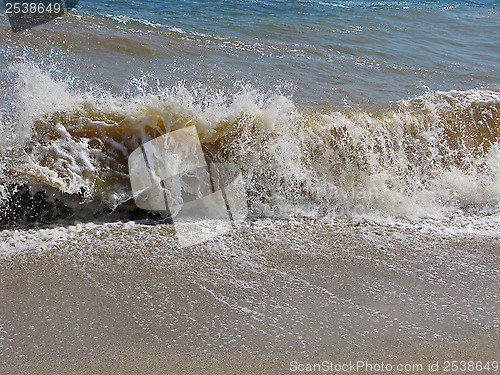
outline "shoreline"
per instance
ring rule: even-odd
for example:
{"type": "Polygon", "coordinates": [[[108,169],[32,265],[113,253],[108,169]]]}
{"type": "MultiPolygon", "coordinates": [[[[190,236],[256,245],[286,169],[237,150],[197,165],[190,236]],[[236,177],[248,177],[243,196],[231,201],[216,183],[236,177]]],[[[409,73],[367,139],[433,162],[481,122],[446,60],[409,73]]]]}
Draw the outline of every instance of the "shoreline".
{"type": "Polygon", "coordinates": [[[430,233],[420,229],[343,220],[290,220],[286,221],[265,221],[238,228],[231,233],[189,248],[181,248],[176,244],[172,226],[167,224],[150,225],[110,224],[30,232],[31,240],[19,241],[29,233],[17,232],[14,241],[23,245],[24,251],[0,260],[0,314],[4,321],[0,344],[2,373],[52,373],[56,372],[107,373],[114,372],[129,373],[287,373],[290,361],[345,361],[355,356],[375,361],[462,360],[469,358],[486,361],[499,354],[498,277],[500,237],[495,235],[430,233]]]}

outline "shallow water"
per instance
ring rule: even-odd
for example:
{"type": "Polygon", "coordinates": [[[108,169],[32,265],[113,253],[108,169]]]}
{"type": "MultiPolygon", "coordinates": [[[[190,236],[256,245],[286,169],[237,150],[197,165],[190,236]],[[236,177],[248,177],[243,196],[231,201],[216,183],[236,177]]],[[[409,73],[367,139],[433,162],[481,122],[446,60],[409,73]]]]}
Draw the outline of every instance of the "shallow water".
{"type": "MultiPolygon", "coordinates": [[[[189,248],[179,248],[170,225],[120,224],[89,224],[27,232],[21,231],[11,240],[11,256],[1,260],[2,304],[1,354],[3,363],[20,363],[49,355],[93,354],[110,345],[155,347],[185,354],[212,351],[223,353],[326,355],[336,350],[379,349],[435,341],[447,343],[469,339],[481,334],[498,331],[499,323],[498,236],[458,233],[448,234],[429,223],[427,228],[415,227],[402,221],[391,225],[352,220],[295,220],[287,221],[265,220],[241,226],[229,235],[189,248]],[[23,247],[14,253],[12,249],[22,243],[23,247]],[[38,246],[41,237],[45,246],[38,246]]],[[[8,240],[1,246],[4,253],[9,247],[8,240]]]]}

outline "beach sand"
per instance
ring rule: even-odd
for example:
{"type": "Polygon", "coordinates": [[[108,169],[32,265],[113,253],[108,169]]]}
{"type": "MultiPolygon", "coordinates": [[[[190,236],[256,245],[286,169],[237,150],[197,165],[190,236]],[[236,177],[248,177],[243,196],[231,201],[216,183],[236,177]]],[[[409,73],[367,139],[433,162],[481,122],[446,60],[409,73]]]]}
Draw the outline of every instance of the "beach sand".
{"type": "MultiPolygon", "coordinates": [[[[460,343],[433,343],[421,344],[417,342],[412,346],[370,351],[364,350],[345,352],[333,350],[331,354],[320,356],[302,356],[290,354],[278,355],[254,355],[238,353],[220,353],[216,352],[197,354],[173,353],[167,350],[148,350],[136,347],[117,347],[104,349],[94,355],[82,358],[78,355],[52,358],[42,358],[28,362],[20,363],[15,366],[4,368],[2,373],[17,374],[61,374],[65,373],[92,374],[275,374],[298,373],[383,373],[428,374],[442,373],[447,361],[472,361],[486,363],[494,358],[499,359],[500,338],[497,332],[492,334],[475,337],[460,343]],[[373,365],[384,363],[393,365],[400,364],[412,366],[412,370],[403,372],[391,371],[378,372],[368,371],[362,367],[359,371],[336,372],[334,367],[334,371],[293,371],[293,360],[298,364],[321,364],[325,361],[335,364],[346,364],[350,362],[364,361],[373,365]],[[440,371],[431,371],[428,364],[435,366],[438,362],[440,371]],[[413,366],[422,365],[422,371],[413,366]]],[[[499,373],[494,371],[484,371],[482,373],[499,373]]],[[[480,370],[465,373],[481,373],[480,370]]]]}
{"type": "MultiPolygon", "coordinates": [[[[375,363],[423,363],[450,360],[494,361],[500,359],[499,314],[499,273],[500,237],[491,235],[444,233],[424,226],[384,225],[360,220],[264,220],[241,226],[229,234],[189,248],[178,248],[171,224],[144,225],[125,223],[91,224],[11,232],[11,255],[0,260],[2,332],[0,336],[2,373],[165,373],[173,374],[291,373],[290,362],[305,363],[368,361],[375,363]]],[[[10,245],[6,236],[2,246],[10,245]]]]}

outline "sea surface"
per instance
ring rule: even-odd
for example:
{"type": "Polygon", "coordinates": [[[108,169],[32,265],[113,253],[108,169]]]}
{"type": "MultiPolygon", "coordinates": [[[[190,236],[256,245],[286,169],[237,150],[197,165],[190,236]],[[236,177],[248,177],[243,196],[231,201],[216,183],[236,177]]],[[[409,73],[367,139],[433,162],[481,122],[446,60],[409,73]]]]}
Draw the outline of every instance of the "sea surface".
{"type": "MultiPolygon", "coordinates": [[[[75,9],[48,23],[14,34],[2,9],[0,18],[0,262],[3,305],[0,309],[0,362],[7,363],[36,355],[92,352],[94,345],[106,346],[123,339],[128,331],[137,335],[138,343],[151,341],[167,347],[205,351],[215,347],[253,352],[277,349],[303,353],[324,351],[339,342],[345,348],[376,348],[378,344],[396,345],[406,340],[455,340],[499,328],[500,146],[500,1],[417,1],[243,0],[111,1],[81,0],[75,9]],[[249,216],[230,233],[189,248],[180,248],[167,214],[140,210],[133,199],[127,159],[134,150],[157,136],[195,125],[207,160],[235,164],[242,172],[249,216]],[[91,304],[109,303],[105,309],[84,307],[87,294],[91,304]],[[99,316],[106,316],[105,328],[99,327],[99,316]],[[180,341],[172,339],[178,329],[183,332],[180,341]],[[180,290],[170,298],[168,288],[180,290]],[[121,312],[108,314],[113,305],[121,312]]],[[[209,234],[217,223],[202,222],[209,234]]]]}

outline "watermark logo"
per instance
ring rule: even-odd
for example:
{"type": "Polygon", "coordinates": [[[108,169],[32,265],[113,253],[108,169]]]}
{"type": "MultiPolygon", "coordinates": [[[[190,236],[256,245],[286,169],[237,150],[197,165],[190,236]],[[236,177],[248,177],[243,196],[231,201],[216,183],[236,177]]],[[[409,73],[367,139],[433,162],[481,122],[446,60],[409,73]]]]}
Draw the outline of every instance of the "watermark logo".
{"type": "Polygon", "coordinates": [[[63,15],[65,11],[68,11],[72,9],[78,4],[79,0],[4,0],[7,15],[13,32],[17,32],[32,28],[39,25],[44,24],[54,19],[63,15]]]}
{"type": "Polygon", "coordinates": [[[207,163],[195,125],[177,130],[151,140],[132,152],[128,159],[129,173],[135,203],[140,209],[168,213],[172,218],[180,246],[185,247],[200,243],[230,231],[233,226],[233,221],[246,219],[248,212],[244,181],[240,170],[236,165],[228,163],[207,163]],[[206,220],[210,220],[208,227],[206,220]]]}

